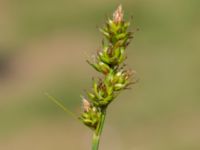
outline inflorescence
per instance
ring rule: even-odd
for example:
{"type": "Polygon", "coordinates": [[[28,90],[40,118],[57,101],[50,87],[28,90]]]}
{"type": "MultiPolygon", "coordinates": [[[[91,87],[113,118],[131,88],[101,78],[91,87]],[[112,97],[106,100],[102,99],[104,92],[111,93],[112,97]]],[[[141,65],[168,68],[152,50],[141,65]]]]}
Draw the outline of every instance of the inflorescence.
{"type": "Polygon", "coordinates": [[[93,130],[97,130],[99,126],[102,114],[103,114],[108,106],[118,95],[122,90],[129,88],[131,84],[135,83],[134,78],[134,72],[131,70],[126,68],[124,62],[127,57],[125,51],[130,42],[133,37],[133,32],[128,31],[128,27],[130,26],[130,21],[124,21],[123,14],[122,6],[120,5],[114,13],[112,19],[108,19],[104,27],[100,29],[100,31],[104,37],[101,50],[97,52],[96,56],[94,61],[87,61],[92,67],[103,75],[101,78],[93,79],[93,84],[91,92],[87,92],[87,99],[82,96],[83,108],[83,112],[80,117],[80,120],[87,126],[93,130]]]}

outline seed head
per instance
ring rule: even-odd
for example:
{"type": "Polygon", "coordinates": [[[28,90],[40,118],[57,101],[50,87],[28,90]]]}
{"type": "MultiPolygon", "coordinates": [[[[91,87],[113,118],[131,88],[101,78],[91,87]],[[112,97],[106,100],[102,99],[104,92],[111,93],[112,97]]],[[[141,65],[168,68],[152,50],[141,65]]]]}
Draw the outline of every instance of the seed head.
{"type": "Polygon", "coordinates": [[[115,12],[113,14],[113,21],[117,24],[123,21],[123,14],[122,5],[119,5],[115,12]]]}

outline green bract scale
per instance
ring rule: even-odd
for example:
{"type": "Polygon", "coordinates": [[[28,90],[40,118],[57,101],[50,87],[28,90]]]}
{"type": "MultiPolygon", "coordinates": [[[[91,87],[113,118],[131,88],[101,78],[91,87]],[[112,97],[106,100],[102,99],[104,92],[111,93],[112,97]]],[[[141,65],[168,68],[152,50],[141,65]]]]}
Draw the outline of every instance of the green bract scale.
{"type": "Polygon", "coordinates": [[[91,106],[89,102],[85,99],[83,97],[83,101],[84,113],[83,111],[82,116],[81,118],[84,124],[91,128],[92,129],[96,130],[94,129],[96,129],[101,115],[100,111],[96,109],[96,107],[91,106]]]}

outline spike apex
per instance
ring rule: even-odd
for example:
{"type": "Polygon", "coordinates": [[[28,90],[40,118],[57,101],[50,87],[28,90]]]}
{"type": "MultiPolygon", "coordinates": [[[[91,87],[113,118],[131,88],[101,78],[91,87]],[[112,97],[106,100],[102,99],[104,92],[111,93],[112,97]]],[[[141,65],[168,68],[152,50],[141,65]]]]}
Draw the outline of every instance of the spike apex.
{"type": "Polygon", "coordinates": [[[117,24],[122,22],[123,20],[123,16],[124,16],[123,12],[122,5],[119,5],[115,12],[113,14],[113,21],[117,24]]]}

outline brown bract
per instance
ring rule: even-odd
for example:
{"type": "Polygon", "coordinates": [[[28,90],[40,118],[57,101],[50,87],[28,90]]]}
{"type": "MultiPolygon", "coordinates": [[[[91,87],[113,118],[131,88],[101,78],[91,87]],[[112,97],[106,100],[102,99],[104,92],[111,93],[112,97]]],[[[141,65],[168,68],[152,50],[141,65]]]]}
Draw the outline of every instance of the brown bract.
{"type": "Polygon", "coordinates": [[[87,100],[84,98],[82,98],[82,100],[84,112],[88,112],[91,106],[91,105],[88,100],[87,100]]]}
{"type": "Polygon", "coordinates": [[[119,5],[117,9],[113,14],[113,21],[117,24],[123,21],[123,14],[122,5],[119,5]]]}

